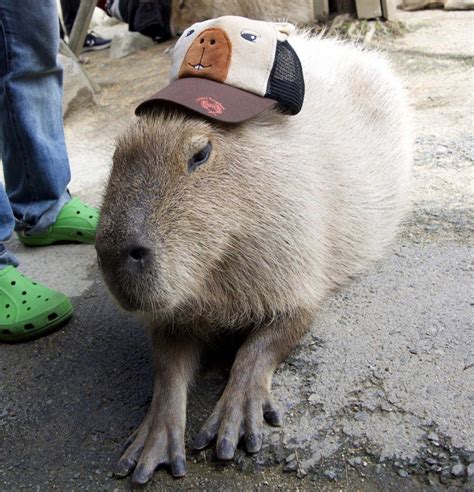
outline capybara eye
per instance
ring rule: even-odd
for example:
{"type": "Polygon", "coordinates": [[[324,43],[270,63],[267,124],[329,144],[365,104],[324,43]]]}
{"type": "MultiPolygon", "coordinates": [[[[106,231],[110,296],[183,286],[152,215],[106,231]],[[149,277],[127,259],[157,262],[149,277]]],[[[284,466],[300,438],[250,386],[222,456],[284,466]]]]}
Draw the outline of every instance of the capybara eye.
{"type": "Polygon", "coordinates": [[[186,38],[187,37],[194,33],[195,31],[193,29],[189,30],[186,34],[186,38]]]}
{"type": "Polygon", "coordinates": [[[205,147],[194,155],[188,162],[188,169],[189,173],[193,172],[196,168],[208,161],[209,158],[212,151],[212,144],[209,142],[205,147]]]}
{"type": "Polygon", "coordinates": [[[179,8],[180,10],[185,8],[186,4],[185,6],[185,0],[181,0],[180,5],[179,3],[179,8]]]}
{"type": "Polygon", "coordinates": [[[257,33],[249,30],[245,30],[241,32],[241,37],[247,41],[255,43],[259,37],[262,37],[257,33]]]}

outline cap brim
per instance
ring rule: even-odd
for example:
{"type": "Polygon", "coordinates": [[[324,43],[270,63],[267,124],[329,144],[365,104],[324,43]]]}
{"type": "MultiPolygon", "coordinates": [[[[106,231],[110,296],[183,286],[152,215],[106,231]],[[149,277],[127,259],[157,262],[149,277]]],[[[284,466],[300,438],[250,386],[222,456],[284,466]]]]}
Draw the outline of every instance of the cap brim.
{"type": "Polygon", "coordinates": [[[150,98],[140,104],[134,112],[138,116],[148,109],[160,107],[160,102],[174,103],[212,119],[228,123],[236,123],[245,121],[274,106],[276,101],[221,83],[207,79],[195,77],[189,77],[176,80],[150,98]]]}

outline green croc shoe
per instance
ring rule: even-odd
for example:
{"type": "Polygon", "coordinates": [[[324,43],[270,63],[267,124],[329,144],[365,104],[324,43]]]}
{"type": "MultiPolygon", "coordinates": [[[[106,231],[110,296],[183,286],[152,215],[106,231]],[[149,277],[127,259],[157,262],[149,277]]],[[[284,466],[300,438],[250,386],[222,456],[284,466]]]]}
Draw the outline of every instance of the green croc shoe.
{"type": "Polygon", "coordinates": [[[99,212],[96,208],[90,207],[77,198],[73,198],[62,208],[54,224],[46,231],[42,233],[31,235],[27,235],[23,232],[17,233],[19,239],[25,246],[45,246],[60,242],[69,242],[94,244],[99,216],[99,212]]]}
{"type": "Polygon", "coordinates": [[[19,272],[12,266],[0,269],[0,342],[14,342],[32,339],[49,332],[57,328],[70,318],[73,312],[73,308],[69,300],[65,295],[50,289],[29,279],[19,272]]]}

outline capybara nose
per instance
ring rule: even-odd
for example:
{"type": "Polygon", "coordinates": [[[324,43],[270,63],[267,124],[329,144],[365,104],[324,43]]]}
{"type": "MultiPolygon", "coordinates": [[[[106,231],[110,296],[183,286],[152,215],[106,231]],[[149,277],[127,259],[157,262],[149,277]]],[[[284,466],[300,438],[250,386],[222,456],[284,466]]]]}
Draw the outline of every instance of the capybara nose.
{"type": "Polygon", "coordinates": [[[127,269],[132,269],[136,271],[144,269],[149,264],[151,257],[151,250],[143,245],[132,245],[124,250],[123,255],[122,253],[121,258],[123,265],[121,265],[127,269]]]}
{"type": "Polygon", "coordinates": [[[111,273],[115,273],[120,270],[124,270],[133,273],[140,273],[150,265],[152,257],[152,250],[144,245],[139,243],[132,243],[119,249],[111,247],[100,243],[96,243],[96,247],[99,266],[104,272],[111,273]]]}

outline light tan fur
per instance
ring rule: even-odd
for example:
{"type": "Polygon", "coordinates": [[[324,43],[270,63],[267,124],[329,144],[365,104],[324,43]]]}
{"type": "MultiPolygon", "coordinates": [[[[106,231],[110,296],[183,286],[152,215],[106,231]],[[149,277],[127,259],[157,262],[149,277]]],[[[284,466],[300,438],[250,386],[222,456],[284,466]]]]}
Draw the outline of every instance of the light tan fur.
{"type": "Polygon", "coordinates": [[[174,109],[143,116],[119,142],[103,206],[96,245],[108,287],[124,307],[141,311],[155,334],[156,392],[169,387],[169,400],[157,395],[136,437],[120,461],[117,473],[122,477],[134,469],[134,483],[146,483],[159,463],[170,463],[174,476],[185,474],[184,439],[185,390],[192,376],[192,370],[183,370],[189,360],[196,361],[204,343],[230,329],[249,334],[238,353],[226,389],[209,420],[198,435],[196,446],[201,449],[217,436],[217,457],[231,459],[243,428],[248,452],[257,452],[261,445],[262,408],[266,420],[277,426],[281,420],[270,398],[271,377],[278,363],[285,358],[308,327],[323,299],[381,257],[393,240],[409,206],[409,190],[412,160],[410,126],[405,95],[388,65],[379,55],[337,41],[314,38],[300,31],[288,39],[301,59],[306,83],[306,96],[302,111],[297,116],[286,116],[272,109],[240,125],[223,125],[174,109]],[[127,251],[138,244],[149,249],[146,265],[137,270],[123,267],[127,251]],[[208,161],[190,174],[186,163],[210,141],[214,148],[208,161]]]}
{"type": "Polygon", "coordinates": [[[393,239],[407,208],[411,158],[405,98],[399,84],[383,59],[360,49],[330,40],[313,39],[301,34],[289,38],[305,66],[306,96],[302,112],[289,118],[272,110],[238,126],[223,126],[178,113],[166,118],[150,117],[141,119],[120,142],[115,157],[115,164],[104,206],[102,229],[108,224],[108,206],[121,199],[124,209],[121,219],[115,215],[109,227],[129,229],[126,210],[132,205],[146,210],[146,232],[160,250],[160,276],[158,285],[138,288],[145,309],[160,317],[185,313],[192,305],[191,317],[199,314],[227,325],[242,324],[302,307],[313,310],[330,290],[343,284],[381,256],[393,239]],[[189,177],[182,174],[190,156],[187,148],[197,134],[210,139],[214,145],[213,159],[189,177]],[[144,168],[123,183],[124,167],[135,169],[138,160],[144,168]],[[159,187],[154,202],[148,191],[151,185],[159,187]]]}
{"type": "Polygon", "coordinates": [[[231,0],[173,0],[172,4],[171,19],[171,29],[174,34],[181,34],[188,27],[194,23],[226,15],[233,15],[251,18],[252,19],[268,21],[289,21],[300,25],[311,24],[314,20],[312,0],[231,0]]]}

